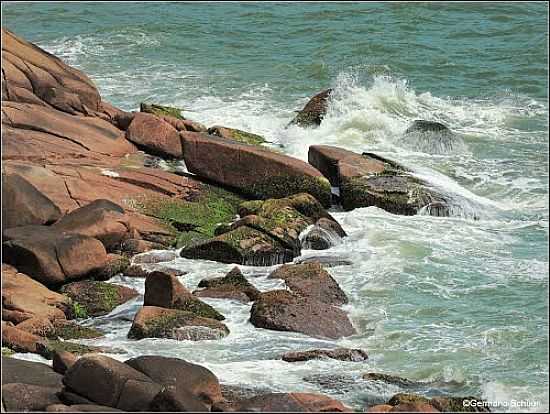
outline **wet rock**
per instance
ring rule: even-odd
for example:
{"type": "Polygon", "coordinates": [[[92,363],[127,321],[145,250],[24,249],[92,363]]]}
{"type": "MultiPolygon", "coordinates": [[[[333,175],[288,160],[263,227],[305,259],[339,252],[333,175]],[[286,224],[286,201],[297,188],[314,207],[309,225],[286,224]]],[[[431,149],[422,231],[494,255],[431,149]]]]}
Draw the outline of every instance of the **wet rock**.
{"type": "Polygon", "coordinates": [[[156,395],[149,406],[149,411],[156,412],[210,412],[209,408],[194,395],[185,391],[176,392],[171,389],[164,389],[156,395]]]}
{"type": "Polygon", "coordinates": [[[445,205],[446,201],[444,197],[429,187],[427,183],[415,177],[406,169],[397,163],[371,153],[358,154],[332,146],[316,145],[310,147],[308,156],[309,162],[321,171],[324,175],[328,177],[332,185],[340,188],[342,207],[347,211],[360,207],[376,206],[394,214],[413,215],[423,208],[433,205],[445,205]]]}
{"type": "Polygon", "coordinates": [[[135,317],[131,328],[127,336],[132,339],[155,338],[166,338],[180,340],[191,340],[193,341],[221,339],[229,334],[228,328],[222,323],[214,319],[201,317],[191,312],[174,309],[168,309],[152,306],[143,306],[137,313],[135,317]]]}
{"type": "MultiPolygon", "coordinates": [[[[67,296],[52,291],[23,273],[18,272],[14,267],[2,263],[2,292],[3,318],[4,320],[5,310],[10,310],[19,314],[18,320],[13,320],[14,323],[19,323],[34,316],[46,317],[50,320],[61,319],[65,319],[65,310],[69,309],[71,301],[67,296]]],[[[18,316],[12,314],[13,318],[18,316]]]]}
{"type": "Polygon", "coordinates": [[[416,120],[405,132],[399,143],[403,146],[412,150],[433,154],[445,154],[458,149],[465,148],[463,140],[458,136],[453,133],[443,123],[428,121],[416,120]]]}
{"type": "Polygon", "coordinates": [[[24,360],[2,356],[1,360],[2,362],[2,385],[13,383],[20,383],[40,386],[45,387],[53,387],[59,389],[63,387],[62,376],[54,371],[51,367],[44,363],[24,360]]]}
{"type": "Polygon", "coordinates": [[[328,89],[319,93],[310,99],[303,109],[299,111],[295,118],[291,121],[289,125],[296,124],[302,127],[319,126],[326,113],[328,105],[328,100],[333,89],[328,89]]]}
{"type": "Polygon", "coordinates": [[[64,234],[45,226],[25,226],[4,230],[3,235],[3,258],[7,263],[12,265],[22,272],[47,286],[55,286],[72,279],[80,279],[101,271],[107,262],[107,254],[104,246],[99,240],[86,236],[74,234],[64,234]]]}
{"type": "Polygon", "coordinates": [[[116,350],[108,348],[86,345],[79,344],[68,340],[56,340],[48,339],[45,346],[40,349],[40,355],[46,359],[52,360],[55,354],[59,352],[69,352],[79,356],[88,354],[109,352],[113,352],[116,350]]]}
{"type": "Polygon", "coordinates": [[[54,332],[54,338],[61,338],[65,340],[74,339],[87,339],[98,338],[104,336],[102,332],[90,327],[83,326],[73,321],[58,319],[53,322],[54,332]]]}
{"type": "Polygon", "coordinates": [[[119,285],[97,281],[82,281],[68,284],[62,287],[61,291],[73,300],[73,304],[74,316],[78,318],[84,318],[92,316],[99,316],[108,314],[116,307],[137,296],[138,292],[134,289],[119,285]]]}
{"type": "Polygon", "coordinates": [[[151,251],[142,253],[137,255],[132,258],[132,264],[148,264],[173,261],[177,258],[177,253],[173,250],[158,250],[160,251],[154,250],[156,251],[151,251]]]}
{"type": "Polygon", "coordinates": [[[235,407],[235,411],[270,412],[351,412],[352,410],[342,404],[341,402],[320,394],[306,393],[270,393],[261,395],[239,402],[235,407]]]}
{"type": "Polygon", "coordinates": [[[281,331],[289,331],[298,332],[315,337],[322,337],[335,339],[347,336],[353,335],[355,331],[345,312],[338,308],[312,299],[308,297],[300,296],[284,290],[276,290],[262,293],[257,301],[252,305],[250,321],[255,327],[281,331]]]}
{"type": "Polygon", "coordinates": [[[221,137],[225,139],[238,141],[243,143],[255,145],[261,145],[267,141],[262,136],[248,132],[237,129],[224,127],[220,126],[214,126],[208,129],[208,134],[221,137]]]}
{"type": "Polygon", "coordinates": [[[60,218],[62,213],[58,207],[47,197],[39,191],[23,177],[17,174],[12,174],[8,175],[2,174],[2,229],[28,225],[34,225],[51,224],[60,218]]]}
{"type": "Polygon", "coordinates": [[[98,404],[116,408],[127,382],[131,380],[149,383],[153,382],[148,376],[134,369],[129,365],[101,355],[92,355],[88,356],[84,356],[77,360],[65,374],[63,381],[68,389],[98,404]]]}
{"type": "Polygon", "coordinates": [[[65,351],[58,351],[53,354],[52,361],[52,367],[54,371],[62,375],[64,375],[67,370],[76,362],[78,358],[75,354],[65,351]]]}
{"type": "Polygon", "coordinates": [[[143,113],[136,113],[126,132],[126,138],[148,153],[166,158],[182,158],[182,145],[177,131],[173,126],[156,116],[143,113]]]}
{"type": "Polygon", "coordinates": [[[408,127],[404,134],[415,132],[446,132],[450,133],[449,128],[443,124],[439,122],[430,121],[422,120],[415,120],[412,125],[408,127]]]}
{"type": "Polygon", "coordinates": [[[159,250],[163,248],[161,244],[153,242],[140,239],[127,239],[123,241],[121,248],[122,251],[127,253],[134,254],[144,253],[153,250],[159,250]]]}
{"type": "Polygon", "coordinates": [[[227,275],[221,278],[207,279],[202,279],[197,286],[206,289],[193,291],[193,294],[200,297],[208,297],[234,299],[246,303],[257,299],[260,291],[245,278],[238,267],[234,267],[227,275]]]}
{"type": "Polygon", "coordinates": [[[125,361],[125,363],[148,376],[157,383],[162,385],[168,389],[174,390],[178,394],[184,395],[190,393],[209,406],[213,403],[223,399],[219,382],[215,375],[208,369],[199,365],[191,363],[181,359],[156,356],[142,356],[125,361]]]}
{"type": "Polygon", "coordinates": [[[413,410],[413,412],[490,412],[489,407],[483,407],[483,400],[472,396],[466,397],[440,397],[428,398],[420,395],[403,393],[398,393],[391,398],[387,404],[393,406],[393,411],[405,412],[408,410],[413,410]],[[463,400],[476,401],[476,404],[464,405],[463,400]],[[428,404],[434,411],[423,411],[428,404]]]}
{"type": "Polygon", "coordinates": [[[206,178],[224,186],[231,187],[248,196],[260,199],[285,197],[294,194],[304,192],[311,194],[325,206],[330,206],[331,197],[329,184],[319,171],[300,160],[256,146],[244,144],[202,134],[182,131],[180,135],[183,145],[185,163],[189,171],[201,177],[206,178]],[[249,173],[254,170],[254,174],[249,173]]]}
{"type": "Polygon", "coordinates": [[[2,401],[7,412],[18,412],[43,411],[49,405],[61,403],[56,394],[60,389],[56,387],[49,387],[20,383],[11,383],[2,386],[2,401]]]}
{"type": "Polygon", "coordinates": [[[286,285],[293,293],[310,298],[316,301],[331,305],[339,306],[348,303],[348,299],[338,284],[326,270],[318,263],[308,263],[306,264],[284,264],[271,273],[267,278],[276,278],[284,280],[286,285]]]}
{"type": "Polygon", "coordinates": [[[223,320],[226,318],[209,305],[192,295],[178,280],[174,275],[162,272],[153,272],[148,274],[145,283],[144,306],[151,306],[170,309],[176,309],[189,312],[204,318],[210,318],[218,320],[223,320]]]}
{"type": "Polygon", "coordinates": [[[352,261],[346,259],[341,257],[335,256],[328,256],[322,255],[324,256],[313,256],[303,257],[297,258],[294,262],[295,264],[312,263],[316,262],[320,263],[324,267],[328,267],[345,266],[352,265],[352,261]]]}
{"type": "Polygon", "coordinates": [[[326,358],[344,361],[359,362],[368,360],[368,356],[365,350],[359,349],[338,348],[330,350],[321,349],[293,352],[288,352],[282,355],[282,360],[289,362],[297,362],[306,361],[314,359],[322,359],[326,358]]]}
{"type": "Polygon", "coordinates": [[[98,199],[84,206],[74,210],[52,225],[52,228],[62,232],[73,234],[79,234],[92,237],[101,241],[107,250],[111,250],[120,246],[123,239],[127,236],[129,224],[124,212],[123,208],[108,200],[98,199]]]}
{"type": "Polygon", "coordinates": [[[117,275],[124,272],[129,265],[130,261],[126,256],[110,253],[107,256],[107,263],[102,270],[95,275],[95,279],[102,281],[108,280],[117,275]]]}
{"type": "Polygon", "coordinates": [[[492,412],[489,408],[482,405],[486,402],[474,396],[469,396],[467,397],[435,397],[430,400],[430,404],[436,409],[441,412],[492,412]],[[463,404],[467,400],[470,404],[463,404]]]}
{"type": "Polygon", "coordinates": [[[402,387],[408,387],[422,384],[417,381],[413,381],[408,379],[392,375],[385,374],[381,373],[377,373],[369,372],[371,373],[366,373],[361,377],[365,380],[370,381],[378,381],[390,384],[393,384],[402,387]]]}

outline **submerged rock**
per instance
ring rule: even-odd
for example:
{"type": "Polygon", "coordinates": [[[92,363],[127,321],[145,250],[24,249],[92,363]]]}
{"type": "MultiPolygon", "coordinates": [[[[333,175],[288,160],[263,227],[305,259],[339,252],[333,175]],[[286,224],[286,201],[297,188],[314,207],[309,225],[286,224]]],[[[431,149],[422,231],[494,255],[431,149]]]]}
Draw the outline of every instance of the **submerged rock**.
{"type": "Polygon", "coordinates": [[[306,361],[314,359],[325,359],[323,358],[334,359],[344,361],[359,362],[367,360],[368,358],[367,352],[361,349],[337,348],[335,349],[317,349],[305,351],[288,352],[282,355],[282,360],[288,362],[297,362],[306,361]]]}
{"type": "Polygon", "coordinates": [[[260,135],[255,134],[237,129],[224,127],[220,126],[214,126],[208,129],[208,134],[221,137],[221,138],[238,141],[243,143],[255,145],[261,145],[267,141],[260,135]]]}
{"type": "Polygon", "coordinates": [[[229,334],[228,328],[222,323],[214,319],[201,317],[191,312],[174,309],[168,309],[152,306],[144,306],[138,312],[135,317],[131,328],[127,336],[132,339],[155,338],[164,338],[180,340],[189,340],[196,341],[221,339],[229,334]]]}
{"type": "Polygon", "coordinates": [[[448,127],[443,124],[438,122],[419,120],[415,120],[411,126],[406,130],[399,144],[416,151],[420,151],[432,154],[445,154],[457,149],[464,148],[464,143],[461,138],[452,132],[448,127]]]}
{"type": "Polygon", "coordinates": [[[328,105],[328,100],[333,89],[328,89],[319,93],[310,99],[303,109],[299,111],[295,118],[291,121],[289,125],[296,124],[303,127],[316,126],[320,125],[322,120],[326,113],[328,105]]]}
{"type": "Polygon", "coordinates": [[[438,215],[448,215],[444,208],[447,203],[445,198],[433,189],[425,182],[413,176],[410,171],[395,162],[370,153],[357,154],[340,148],[330,146],[316,145],[309,148],[308,161],[326,175],[329,179],[332,185],[340,188],[340,195],[343,208],[348,211],[360,207],[376,206],[394,214],[414,215],[423,208],[435,205],[442,207],[437,209],[438,215]]]}
{"type": "Polygon", "coordinates": [[[193,291],[193,294],[200,297],[208,297],[234,299],[245,303],[256,300],[260,293],[260,291],[245,278],[238,267],[234,267],[227,275],[221,278],[208,279],[204,279],[199,282],[198,287],[206,289],[193,291]]]}
{"type": "Polygon", "coordinates": [[[490,412],[489,408],[483,406],[483,400],[472,396],[464,397],[439,397],[429,398],[415,394],[399,393],[390,398],[387,404],[393,407],[392,412],[443,412],[490,412]],[[464,400],[475,401],[475,404],[464,404],[464,400]]]}
{"type": "Polygon", "coordinates": [[[250,321],[255,327],[274,330],[298,332],[315,337],[336,339],[352,335],[356,332],[344,311],[334,306],[314,300],[308,297],[300,296],[284,290],[276,290],[262,293],[252,307],[250,321]]]}

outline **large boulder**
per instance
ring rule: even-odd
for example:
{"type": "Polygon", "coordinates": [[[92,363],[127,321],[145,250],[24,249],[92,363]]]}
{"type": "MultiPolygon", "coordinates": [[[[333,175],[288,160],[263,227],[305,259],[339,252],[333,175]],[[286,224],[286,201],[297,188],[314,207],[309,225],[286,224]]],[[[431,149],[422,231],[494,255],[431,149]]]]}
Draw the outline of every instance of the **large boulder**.
{"type": "Polygon", "coordinates": [[[61,389],[63,385],[62,380],[62,375],[57,373],[48,365],[41,362],[29,361],[3,356],[1,357],[2,365],[2,385],[13,383],[21,383],[46,387],[53,387],[61,389]]]}
{"type": "Polygon", "coordinates": [[[17,174],[2,175],[2,229],[20,226],[50,224],[58,220],[62,214],[59,208],[47,197],[39,191],[23,177],[17,174]]]}
{"type": "Polygon", "coordinates": [[[284,280],[287,287],[293,292],[298,295],[310,297],[311,299],[331,305],[339,306],[348,303],[348,299],[338,284],[326,270],[318,263],[307,263],[303,264],[284,264],[268,275],[268,278],[276,278],[284,280]]]}
{"type": "Polygon", "coordinates": [[[246,400],[241,401],[234,406],[234,410],[240,412],[333,412],[353,412],[350,408],[344,406],[341,402],[326,396],[320,394],[306,393],[270,393],[256,396],[246,400]]]}
{"type": "Polygon", "coordinates": [[[331,200],[330,185],[320,172],[303,161],[253,145],[249,145],[199,133],[180,131],[183,146],[184,160],[189,171],[199,176],[225,186],[231,187],[248,196],[261,199],[283,197],[302,192],[310,193],[325,206],[330,206],[331,200]]]}
{"type": "Polygon", "coordinates": [[[223,399],[219,382],[217,378],[211,371],[204,367],[181,359],[158,356],[141,356],[124,362],[129,366],[143,373],[152,379],[157,383],[162,385],[168,389],[172,389],[178,394],[190,393],[194,395],[209,406],[213,403],[223,399]]]}
{"type": "Polygon", "coordinates": [[[177,130],[171,125],[160,118],[154,115],[143,113],[136,113],[126,132],[126,138],[148,153],[167,158],[182,158],[182,145],[177,130]]]}
{"type": "Polygon", "coordinates": [[[61,292],[68,296],[74,302],[73,307],[76,311],[74,316],[82,318],[82,317],[101,316],[109,313],[116,307],[124,303],[137,296],[138,292],[134,289],[125,286],[98,281],[80,281],[67,284],[61,288],[61,292]]]}
{"type": "Polygon", "coordinates": [[[282,355],[281,360],[288,362],[300,362],[315,359],[334,359],[344,361],[359,362],[367,360],[368,358],[367,352],[361,349],[338,348],[333,349],[318,349],[303,351],[288,352],[282,355]]]}
{"type": "Polygon", "coordinates": [[[200,297],[223,298],[234,299],[244,303],[256,300],[260,293],[260,291],[245,278],[238,267],[234,267],[226,276],[220,278],[204,279],[199,282],[198,287],[206,289],[193,291],[193,294],[200,297]]]}
{"type": "Polygon", "coordinates": [[[71,280],[84,278],[103,269],[107,262],[107,253],[103,244],[98,240],[94,238],[77,234],[65,234],[45,226],[24,226],[5,230],[3,234],[3,258],[5,262],[14,266],[19,270],[47,286],[55,286],[71,280]]]}
{"type": "Polygon", "coordinates": [[[127,384],[130,380],[145,383],[153,383],[154,381],[146,375],[126,364],[102,355],[91,355],[81,357],[68,369],[63,378],[64,383],[68,389],[98,404],[118,408],[120,397],[124,394],[126,386],[136,386],[132,383],[127,384]]]}
{"type": "Polygon", "coordinates": [[[155,338],[164,338],[180,340],[191,340],[195,341],[221,339],[229,334],[229,329],[222,323],[214,319],[201,317],[192,312],[175,309],[169,309],[152,306],[143,306],[135,315],[128,337],[132,339],[155,338]]]}
{"type": "Polygon", "coordinates": [[[289,125],[296,124],[299,126],[304,127],[316,126],[320,125],[322,120],[326,113],[328,105],[328,101],[333,89],[328,89],[319,93],[310,99],[303,109],[299,111],[295,118],[291,121],[289,125]]]}
{"type": "Polygon", "coordinates": [[[193,313],[204,318],[210,318],[218,320],[223,320],[226,318],[209,305],[192,295],[179,281],[175,275],[163,272],[156,271],[147,275],[145,283],[144,306],[151,306],[172,309],[176,309],[193,313]]]}
{"type": "Polygon", "coordinates": [[[340,197],[343,208],[348,211],[360,207],[376,206],[394,214],[414,215],[424,208],[433,215],[449,215],[445,198],[427,183],[416,177],[406,168],[395,162],[371,153],[365,153],[361,155],[336,147],[321,145],[310,146],[308,157],[310,163],[321,171],[330,181],[333,186],[340,188],[340,197]]]}
{"type": "Polygon", "coordinates": [[[255,134],[237,129],[219,126],[214,126],[208,129],[208,134],[220,137],[225,139],[237,141],[248,144],[257,145],[261,145],[267,141],[260,135],[255,134]]]}
{"type": "Polygon", "coordinates": [[[280,331],[287,331],[298,332],[315,337],[336,339],[352,335],[356,332],[345,312],[334,306],[319,302],[307,297],[297,295],[285,290],[276,290],[262,293],[257,301],[252,305],[250,321],[255,327],[280,331]]]}
{"type": "Polygon", "coordinates": [[[60,388],[54,387],[49,387],[20,383],[11,383],[2,386],[2,402],[8,412],[15,412],[44,411],[47,406],[60,403],[57,393],[60,391],[60,388]]]}

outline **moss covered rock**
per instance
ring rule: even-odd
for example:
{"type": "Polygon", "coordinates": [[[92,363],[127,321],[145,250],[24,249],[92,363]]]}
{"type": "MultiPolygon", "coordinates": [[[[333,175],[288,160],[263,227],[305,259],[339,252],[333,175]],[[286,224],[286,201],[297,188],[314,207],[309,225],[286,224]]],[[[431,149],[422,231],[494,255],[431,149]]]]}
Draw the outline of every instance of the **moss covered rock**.
{"type": "Polygon", "coordinates": [[[55,331],[55,337],[61,338],[65,340],[72,339],[87,339],[98,338],[104,336],[102,332],[96,329],[88,327],[83,326],[73,321],[61,320],[57,320],[53,323],[55,331]]]}
{"type": "Polygon", "coordinates": [[[46,344],[40,351],[40,355],[49,360],[52,359],[56,352],[69,352],[76,355],[82,355],[90,353],[97,353],[106,352],[107,349],[100,347],[85,345],[69,341],[57,340],[47,340],[46,344]]]}
{"type": "Polygon", "coordinates": [[[224,127],[220,126],[214,126],[208,129],[208,134],[218,136],[225,139],[233,140],[247,144],[260,145],[267,141],[260,135],[255,134],[237,129],[224,127]]]}
{"type": "Polygon", "coordinates": [[[238,267],[234,267],[226,276],[220,278],[208,279],[204,279],[199,282],[198,287],[206,289],[194,291],[193,294],[200,297],[226,298],[231,299],[235,299],[245,303],[256,299],[261,292],[245,278],[238,267]]]}
{"type": "Polygon", "coordinates": [[[140,112],[148,113],[159,116],[170,116],[179,119],[184,120],[185,118],[181,115],[182,109],[174,107],[167,106],[155,104],[140,103],[140,112]]]}
{"type": "Polygon", "coordinates": [[[229,329],[222,323],[215,319],[202,317],[194,313],[175,309],[169,309],[152,306],[143,306],[136,315],[128,335],[132,339],[155,338],[166,338],[180,340],[204,340],[221,339],[229,334],[229,329]]]}

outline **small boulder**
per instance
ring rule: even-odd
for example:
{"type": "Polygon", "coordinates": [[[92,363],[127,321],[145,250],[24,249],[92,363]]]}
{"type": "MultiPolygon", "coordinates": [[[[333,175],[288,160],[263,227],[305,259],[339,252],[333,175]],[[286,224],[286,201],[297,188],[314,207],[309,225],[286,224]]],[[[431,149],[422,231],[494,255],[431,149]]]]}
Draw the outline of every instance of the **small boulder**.
{"type": "Polygon", "coordinates": [[[226,318],[209,305],[192,295],[179,281],[174,275],[167,273],[155,271],[147,275],[145,282],[144,306],[151,306],[172,309],[176,309],[193,313],[198,316],[205,318],[210,318],[218,320],[223,320],[226,318]]]}
{"type": "Polygon", "coordinates": [[[155,338],[164,338],[180,340],[192,340],[192,341],[221,339],[229,334],[229,329],[222,323],[214,319],[201,317],[191,312],[174,309],[168,309],[152,306],[143,306],[136,314],[127,337],[132,339],[155,338]]]}
{"type": "Polygon", "coordinates": [[[153,242],[145,240],[139,239],[130,238],[123,241],[121,246],[121,250],[126,253],[135,254],[143,253],[147,252],[151,250],[158,250],[163,249],[163,245],[153,242]]]}
{"type": "Polygon", "coordinates": [[[182,109],[163,105],[156,104],[140,103],[140,112],[152,114],[158,116],[168,116],[172,117],[176,119],[184,120],[185,118],[181,115],[182,109]]]}
{"type": "Polygon", "coordinates": [[[240,402],[234,407],[235,411],[242,412],[246,411],[257,412],[353,412],[350,408],[344,406],[341,402],[326,396],[320,394],[306,393],[271,393],[256,396],[240,402]]]}
{"type": "Polygon", "coordinates": [[[316,337],[336,339],[352,335],[356,332],[345,312],[334,306],[314,300],[308,297],[300,296],[284,290],[276,290],[262,293],[257,301],[252,305],[250,321],[255,327],[274,330],[299,332],[311,336],[316,337]]]}
{"type": "Polygon", "coordinates": [[[176,259],[177,255],[174,250],[153,250],[155,251],[150,251],[142,253],[137,255],[132,258],[132,264],[151,264],[155,263],[172,261],[176,259]]]}
{"type": "Polygon", "coordinates": [[[151,154],[160,156],[164,158],[182,158],[182,145],[177,130],[171,125],[162,119],[154,115],[143,113],[136,113],[126,132],[126,138],[147,152],[151,154]]]}
{"type": "Polygon", "coordinates": [[[261,145],[267,141],[262,136],[248,132],[237,129],[224,127],[220,126],[214,126],[208,129],[208,134],[215,136],[218,136],[225,139],[238,141],[243,143],[255,145],[261,145]]]}
{"type": "Polygon", "coordinates": [[[410,125],[404,133],[407,134],[414,132],[431,132],[446,133],[450,133],[449,128],[443,124],[439,122],[422,120],[415,120],[412,125],[410,125]]]}
{"type": "Polygon", "coordinates": [[[328,106],[328,101],[333,89],[328,89],[319,93],[310,99],[303,109],[299,111],[295,118],[291,121],[289,125],[296,124],[299,126],[304,127],[316,126],[320,125],[322,120],[326,113],[328,106]]]}
{"type": "Polygon", "coordinates": [[[367,352],[361,349],[337,348],[335,349],[317,349],[305,351],[292,352],[288,352],[282,355],[282,360],[288,362],[300,362],[315,359],[325,359],[323,358],[334,359],[344,361],[357,362],[366,361],[368,358],[367,352]]]}
{"type": "Polygon", "coordinates": [[[192,293],[195,295],[201,297],[223,298],[234,299],[245,303],[256,300],[260,293],[261,292],[245,278],[238,267],[234,267],[227,275],[221,278],[208,279],[204,279],[199,282],[198,287],[206,288],[202,290],[197,290],[192,293]]]}
{"type": "Polygon", "coordinates": [[[2,342],[3,346],[6,346],[16,352],[29,353],[41,353],[47,344],[44,338],[7,324],[3,324],[2,329],[2,342]]]}
{"type": "Polygon", "coordinates": [[[64,375],[67,370],[79,359],[75,354],[65,351],[59,351],[55,352],[52,358],[52,367],[54,371],[62,375],[64,375]]]}

